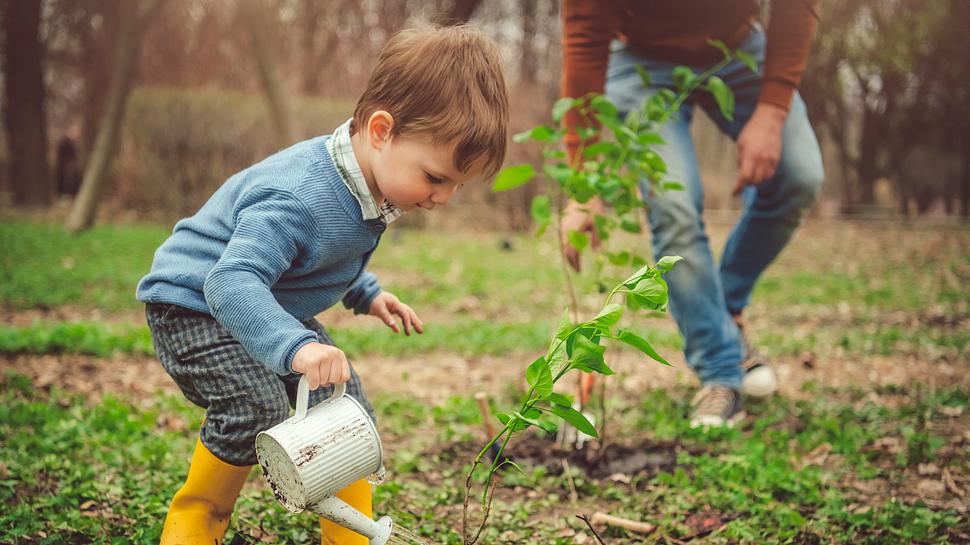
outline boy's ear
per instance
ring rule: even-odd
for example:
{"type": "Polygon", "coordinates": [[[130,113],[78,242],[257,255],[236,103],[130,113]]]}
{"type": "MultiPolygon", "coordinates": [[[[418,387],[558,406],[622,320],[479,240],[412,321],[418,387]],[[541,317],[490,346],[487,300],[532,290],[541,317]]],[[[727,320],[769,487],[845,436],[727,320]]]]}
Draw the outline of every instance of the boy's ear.
{"type": "Polygon", "coordinates": [[[389,141],[391,137],[394,125],[394,121],[393,116],[388,112],[383,110],[379,110],[372,113],[368,120],[367,127],[367,132],[369,144],[376,149],[381,149],[385,142],[389,141]]]}

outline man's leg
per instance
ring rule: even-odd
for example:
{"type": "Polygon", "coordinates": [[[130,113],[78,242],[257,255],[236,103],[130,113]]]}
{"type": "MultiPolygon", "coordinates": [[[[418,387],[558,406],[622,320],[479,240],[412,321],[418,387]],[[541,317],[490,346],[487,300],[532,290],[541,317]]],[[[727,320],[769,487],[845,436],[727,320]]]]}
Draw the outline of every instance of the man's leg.
{"type": "Polygon", "coordinates": [[[728,310],[738,316],[748,304],[753,287],[760,275],[782,250],[813,203],[824,179],[824,173],[820,150],[807,116],[806,108],[800,96],[796,92],[783,130],[781,155],[777,170],[771,178],[756,186],[746,188],[743,193],[744,211],[726,243],[721,261],[720,272],[728,310]]]}
{"type": "MultiPolygon", "coordinates": [[[[807,116],[805,104],[796,91],[782,132],[781,155],[777,169],[773,176],[760,184],[746,188],[743,192],[744,212],[727,240],[720,264],[720,276],[728,311],[733,315],[739,315],[748,304],[753,287],[760,275],[782,250],[814,201],[824,177],[820,149],[807,116]]],[[[735,140],[754,112],[761,90],[760,75],[753,73],[736,60],[718,74],[735,93],[734,121],[724,119],[711,101],[701,101],[706,111],[725,133],[735,140]]],[[[740,47],[761,62],[764,55],[764,34],[756,28],[740,47]]]]}
{"type": "MultiPolygon", "coordinates": [[[[685,259],[664,276],[669,285],[669,307],[685,340],[685,357],[704,385],[725,386],[734,390],[740,389],[742,351],[738,331],[727,312],[719,275],[716,270],[702,219],[703,192],[689,128],[693,105],[688,101],[677,116],[666,123],[660,131],[667,144],[657,150],[667,164],[668,179],[683,183],[685,190],[670,190],[651,196],[645,182],[642,188],[648,204],[648,216],[653,236],[653,246],[656,259],[665,255],[680,255],[685,259]]],[[[622,112],[638,107],[646,93],[635,67],[638,63],[651,73],[654,85],[670,87],[673,65],[642,59],[625,50],[615,48],[611,56],[606,91],[610,98],[622,112]]]]}

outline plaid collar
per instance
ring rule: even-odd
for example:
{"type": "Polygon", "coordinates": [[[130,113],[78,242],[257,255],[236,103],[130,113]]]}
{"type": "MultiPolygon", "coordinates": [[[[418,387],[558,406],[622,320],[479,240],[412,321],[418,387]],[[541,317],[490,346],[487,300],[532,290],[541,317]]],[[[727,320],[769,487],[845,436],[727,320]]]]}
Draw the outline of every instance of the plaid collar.
{"type": "Polygon", "coordinates": [[[351,118],[335,130],[331,137],[327,142],[327,149],[331,156],[335,166],[343,181],[360,205],[362,214],[364,220],[380,219],[389,224],[403,214],[401,210],[386,200],[381,207],[377,205],[367,185],[366,180],[360,168],[353,151],[350,133],[351,118]]]}

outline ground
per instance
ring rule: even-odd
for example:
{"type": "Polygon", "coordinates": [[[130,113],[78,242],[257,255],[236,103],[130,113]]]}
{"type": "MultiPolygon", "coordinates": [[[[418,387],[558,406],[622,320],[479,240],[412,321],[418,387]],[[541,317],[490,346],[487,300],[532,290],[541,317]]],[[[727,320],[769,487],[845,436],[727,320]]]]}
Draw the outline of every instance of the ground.
{"type": "MultiPolygon", "coordinates": [[[[783,388],[769,401],[748,400],[749,418],[739,430],[705,433],[687,429],[683,418],[695,382],[681,355],[675,326],[668,317],[630,320],[674,364],[667,368],[628,351],[610,350],[606,359],[617,374],[599,382],[593,404],[602,439],[581,452],[561,450],[553,439],[528,432],[511,441],[509,452],[525,473],[504,472],[483,543],[594,543],[596,538],[576,515],[600,511],[657,525],[647,537],[612,528],[601,531],[604,542],[779,543],[970,543],[970,350],[970,229],[949,225],[809,221],[762,281],[746,317],[755,342],[776,364],[783,388]]],[[[0,222],[0,240],[10,251],[0,259],[5,287],[0,288],[0,371],[2,377],[0,500],[12,507],[0,519],[0,543],[105,542],[121,533],[128,542],[156,541],[168,499],[182,477],[202,411],[187,407],[152,355],[141,313],[130,292],[166,229],[153,226],[110,225],[74,241],[46,222],[0,222]]],[[[372,319],[335,308],[318,317],[348,351],[378,411],[391,478],[378,489],[378,509],[431,541],[458,543],[465,470],[485,439],[473,392],[488,392],[495,412],[510,411],[524,387],[524,369],[545,347],[566,299],[554,246],[548,238],[466,231],[452,232],[445,240],[429,232],[405,231],[387,238],[372,267],[388,288],[417,309],[429,326],[426,336],[397,339],[372,319]]],[[[261,477],[254,473],[237,509],[236,539],[313,543],[312,518],[290,515],[273,502],[261,477]]],[[[592,312],[602,303],[592,266],[579,281],[583,307],[592,312]]],[[[712,222],[714,247],[722,245],[729,225],[712,222]]],[[[643,239],[618,241],[648,251],[643,239]]],[[[623,273],[606,268],[607,279],[623,273]]]]}

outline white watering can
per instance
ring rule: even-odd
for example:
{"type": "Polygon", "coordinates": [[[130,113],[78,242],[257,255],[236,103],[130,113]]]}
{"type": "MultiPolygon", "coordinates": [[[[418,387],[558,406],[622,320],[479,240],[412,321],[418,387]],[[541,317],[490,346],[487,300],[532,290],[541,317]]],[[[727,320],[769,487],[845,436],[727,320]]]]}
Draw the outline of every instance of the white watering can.
{"type": "Polygon", "coordinates": [[[305,375],[299,382],[295,414],[283,422],[257,435],[256,442],[257,459],[277,499],[289,510],[297,513],[308,510],[369,538],[371,545],[384,545],[389,539],[393,524],[391,518],[386,516],[374,521],[333,495],[351,483],[383,471],[383,451],[376,427],[363,407],[353,398],[345,395],[345,384],[336,385],[333,395],[308,411],[309,388],[305,375]]]}

